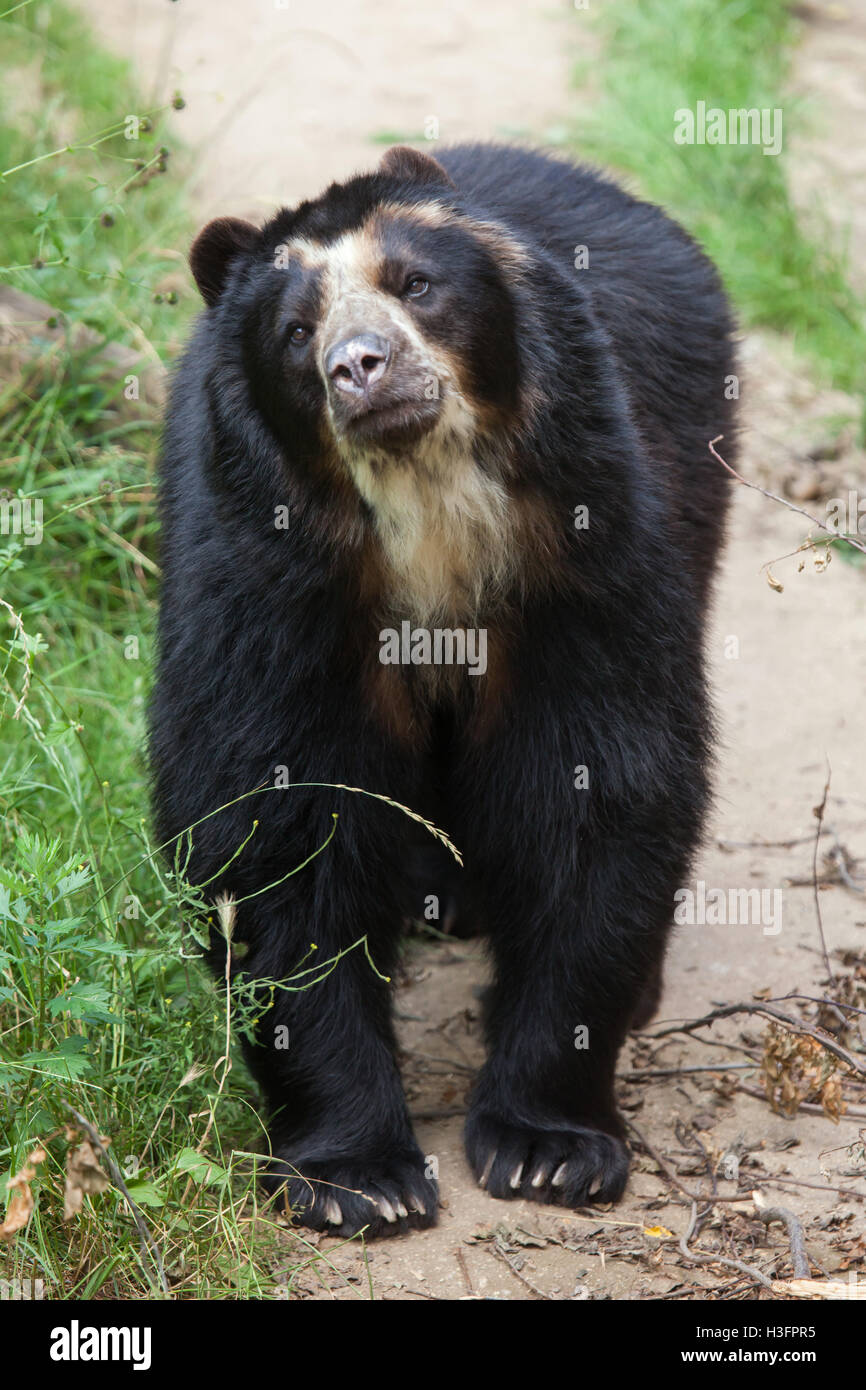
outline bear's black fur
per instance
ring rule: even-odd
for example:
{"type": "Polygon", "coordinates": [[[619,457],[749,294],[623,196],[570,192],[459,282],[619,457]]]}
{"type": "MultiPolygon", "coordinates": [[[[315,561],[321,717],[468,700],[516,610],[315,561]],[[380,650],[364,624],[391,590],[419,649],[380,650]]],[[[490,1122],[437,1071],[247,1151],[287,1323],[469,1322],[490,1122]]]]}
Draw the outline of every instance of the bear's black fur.
{"type": "Polygon", "coordinates": [[[490,1193],[575,1204],[619,1198],[627,1178],[627,1151],[614,1097],[615,1060],[628,1029],[654,1011],[675,891],[686,876],[707,806],[710,724],[701,650],[709,587],[723,531],[729,483],[706,447],[719,434],[732,452],[731,319],[716,273],[696,244],[658,209],[636,200],[596,173],[523,149],[467,144],[431,158],[399,147],[380,166],[257,228],[228,218],[209,225],[193,246],[192,267],[208,306],[174,381],[162,459],[163,588],[151,744],[158,836],[170,842],[194,824],[191,879],[237,899],[234,940],[246,943],[245,976],[284,980],[317,944],[316,961],[348,953],[309,991],[276,989],[247,1058],[269,1102],[273,1186],[285,1184],[293,1210],[315,1228],[382,1235],[435,1220],[437,1183],[414,1138],[398,1073],[388,982],[398,960],[401,925],[417,897],[409,855],[418,828],[400,809],[345,788],[360,788],[437,818],[464,855],[462,912],[489,935],[495,977],[485,1007],[489,1057],[473,1088],[466,1128],[466,1154],[490,1193]],[[402,621],[486,630],[487,673],[381,665],[380,631],[402,621]],[[274,789],[277,768],[295,785],[274,789]],[[290,1045],[273,1045],[282,1024],[290,1045]]]}

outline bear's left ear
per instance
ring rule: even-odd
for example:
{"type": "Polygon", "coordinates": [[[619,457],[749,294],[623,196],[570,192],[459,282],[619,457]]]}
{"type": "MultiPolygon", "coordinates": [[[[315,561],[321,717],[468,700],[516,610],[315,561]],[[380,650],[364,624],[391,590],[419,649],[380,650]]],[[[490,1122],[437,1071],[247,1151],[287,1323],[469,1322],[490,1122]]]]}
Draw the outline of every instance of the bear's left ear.
{"type": "Polygon", "coordinates": [[[380,172],[408,181],[425,184],[436,184],[454,188],[454,182],[439,162],[429,155],[405,145],[398,145],[387,150],[379,165],[380,172]]]}
{"type": "Polygon", "coordinates": [[[260,234],[257,228],[250,223],[233,217],[224,217],[210,221],[198,235],[192,245],[189,258],[193,276],[207,306],[215,304],[221,294],[230,262],[239,255],[251,249],[258,239],[260,234]]]}

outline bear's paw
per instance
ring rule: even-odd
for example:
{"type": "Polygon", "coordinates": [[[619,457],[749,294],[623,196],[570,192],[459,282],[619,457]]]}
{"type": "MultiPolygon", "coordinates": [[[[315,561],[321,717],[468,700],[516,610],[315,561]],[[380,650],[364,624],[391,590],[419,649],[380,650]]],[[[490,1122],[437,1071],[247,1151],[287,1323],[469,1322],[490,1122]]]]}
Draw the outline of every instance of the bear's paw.
{"type": "Polygon", "coordinates": [[[397,1154],[384,1160],[355,1160],[341,1156],[333,1159],[296,1157],[278,1151],[263,1179],[267,1190],[276,1196],[277,1209],[290,1216],[296,1224],[347,1239],[363,1230],[366,1239],[387,1237],[431,1226],[437,1221],[438,1189],[435,1181],[427,1176],[425,1160],[420,1152],[397,1154]]]}
{"type": "Polygon", "coordinates": [[[628,1177],[629,1157],[625,1142],[613,1135],[585,1124],[551,1129],[512,1123],[488,1113],[470,1115],[466,1131],[467,1156],[479,1185],[495,1197],[506,1199],[521,1198],[573,1207],[617,1201],[622,1195],[628,1177]]]}

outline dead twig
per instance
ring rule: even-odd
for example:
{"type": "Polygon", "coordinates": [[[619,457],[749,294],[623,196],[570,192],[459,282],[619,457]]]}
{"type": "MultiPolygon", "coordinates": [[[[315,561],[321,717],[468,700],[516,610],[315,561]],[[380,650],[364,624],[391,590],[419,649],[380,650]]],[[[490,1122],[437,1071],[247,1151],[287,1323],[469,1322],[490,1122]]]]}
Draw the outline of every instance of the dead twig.
{"type": "MultiPolygon", "coordinates": [[[[849,1105],[846,1101],[846,1107],[844,1113],[839,1116],[840,1120],[855,1119],[866,1119],[866,1107],[849,1105]]],[[[799,1101],[798,1111],[826,1118],[827,1114],[822,1106],[813,1102],[799,1101]]],[[[756,1087],[749,1086],[745,1083],[737,1082],[737,1090],[752,1097],[766,1101],[767,1099],[766,1092],[756,1087]]]]}
{"type": "Polygon", "coordinates": [[[723,1061],[716,1064],[702,1064],[665,1068],[649,1068],[633,1070],[622,1074],[620,1079],[630,1082],[641,1082],[645,1080],[668,1078],[696,1073],[717,1072],[724,1072],[738,1070],[754,1070],[761,1064],[757,1061],[740,1063],[732,1063],[723,1061]]]}
{"type": "Polygon", "coordinates": [[[650,1041],[679,1032],[690,1034],[699,1028],[711,1025],[718,1020],[740,1014],[763,1017],[776,1022],[798,1035],[810,1037],[845,1064],[857,1075],[866,1077],[866,1063],[839,1043],[828,1034],[805,1022],[794,1018],[766,1002],[754,1003],[741,1003],[722,1006],[697,1019],[664,1028],[654,1033],[644,1034],[650,1041]]]}
{"type": "Polygon", "coordinates": [[[161,1288],[165,1294],[170,1295],[170,1290],[160,1251],[151,1234],[140,1209],[130,1193],[118,1164],[113,1155],[103,1142],[98,1132],[84,1117],[71,1106],[64,1102],[65,1107],[73,1117],[79,1128],[85,1133],[98,1157],[105,1161],[114,1186],[121,1192],[129,1207],[137,1228],[142,1249],[145,1256],[150,1252],[158,1271],[161,1288]]]}
{"type": "Polygon", "coordinates": [[[827,777],[825,782],[821,801],[814,811],[818,824],[814,840],[812,870],[812,882],[818,930],[825,966],[831,989],[835,983],[826,943],[819,897],[817,870],[817,863],[820,838],[830,785],[832,772],[828,759],[827,764],[827,777]]]}
{"type": "Polygon", "coordinates": [[[843,1011],[866,1016],[866,1009],[834,999],[804,994],[792,990],[784,996],[778,996],[766,1002],[784,1002],[788,1000],[800,1000],[810,1002],[843,1011]]]}
{"type": "Polygon", "coordinates": [[[476,1292],[474,1289],[464,1252],[459,1247],[455,1250],[454,1254],[461,1271],[467,1294],[473,1298],[477,1297],[476,1292]]]}
{"type": "Polygon", "coordinates": [[[742,1262],[718,1255],[699,1254],[689,1249],[689,1241],[694,1233],[698,1218],[697,1205],[693,1200],[689,1227],[686,1233],[679,1241],[679,1248],[684,1257],[691,1262],[702,1265],[720,1265],[734,1269],[773,1292],[772,1282],[758,1269],[742,1262]]]}
{"type": "Polygon", "coordinates": [[[723,459],[714,446],[722,440],[724,436],[719,435],[709,442],[708,447],[712,455],[738,483],[750,489],[757,491],[767,498],[804,517],[834,540],[842,541],[866,555],[866,544],[854,537],[839,534],[803,508],[745,478],[723,459]]]}
{"type": "Polygon", "coordinates": [[[862,1201],[866,1200],[866,1192],[860,1192],[851,1188],[825,1184],[818,1184],[790,1177],[772,1175],[760,1181],[773,1185],[793,1185],[813,1190],[830,1192],[862,1201]]]}
{"type": "Polygon", "coordinates": [[[806,1251],[803,1227],[796,1215],[788,1208],[768,1206],[762,1193],[756,1190],[752,1194],[758,1218],[768,1227],[775,1220],[785,1225],[788,1234],[794,1277],[798,1279],[811,1279],[811,1268],[806,1251]]]}
{"type": "Polygon", "coordinates": [[[626,1122],[644,1150],[658,1165],[660,1169],[670,1182],[691,1202],[707,1204],[708,1209],[719,1202],[725,1204],[742,1201],[747,1197],[747,1193],[741,1192],[726,1196],[709,1193],[697,1193],[687,1187],[663,1157],[659,1154],[631,1121],[626,1122]]]}
{"type": "Polygon", "coordinates": [[[832,827],[826,825],[826,830],[834,840],[834,845],[830,852],[830,857],[845,887],[850,891],[858,895],[866,895],[866,888],[862,887],[856,883],[849,871],[848,862],[849,857],[836,832],[832,827]]]}
{"type": "MultiPolygon", "coordinates": [[[[686,1187],[669,1165],[645,1138],[630,1120],[629,1127],[646,1153],[657,1163],[660,1169],[673,1185],[679,1189],[690,1201],[710,1203],[714,1205],[736,1203],[748,1200],[749,1192],[743,1191],[724,1196],[717,1194],[711,1198],[709,1194],[695,1193],[686,1187]]],[[[751,1192],[761,1185],[791,1185],[828,1192],[866,1202],[866,1193],[851,1188],[827,1184],[819,1184],[774,1174],[768,1174],[762,1178],[752,1180],[751,1192]]],[[[758,1098],[765,1099],[764,1092],[755,1091],[758,1098]]],[[[637,1224],[614,1222],[613,1224],[637,1224]]]]}
{"type": "Polygon", "coordinates": [[[557,1301],[522,1274],[503,1249],[494,1243],[489,1249],[494,1256],[504,1261],[515,1277],[537,1297],[547,1301],[557,1301]]]}
{"type": "MultiPolygon", "coordinates": [[[[801,844],[811,844],[814,836],[810,835],[784,840],[742,840],[716,839],[717,847],[725,850],[743,848],[751,849],[756,848],[766,849],[771,848],[789,849],[801,844]]],[[[828,827],[819,832],[825,834],[831,834],[828,827]]]]}

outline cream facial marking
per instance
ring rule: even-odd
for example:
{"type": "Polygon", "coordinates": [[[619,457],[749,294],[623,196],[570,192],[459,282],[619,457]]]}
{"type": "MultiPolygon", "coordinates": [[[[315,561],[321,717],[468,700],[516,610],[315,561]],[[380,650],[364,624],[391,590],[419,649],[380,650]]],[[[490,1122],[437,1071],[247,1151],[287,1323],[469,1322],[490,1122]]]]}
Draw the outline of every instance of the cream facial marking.
{"type": "MultiPolygon", "coordinates": [[[[327,388],[326,356],[334,341],[357,333],[376,334],[391,343],[401,391],[410,402],[431,390],[438,401],[438,415],[428,431],[404,447],[388,446],[373,439],[357,438],[340,425],[330,390],[327,394],[327,420],[337,448],[361,496],[369,506],[386,569],[386,605],[391,615],[428,625],[436,621],[470,621],[485,600],[505,587],[512,567],[514,525],[505,477],[506,467],[478,466],[479,420],[468,393],[464,392],[459,360],[424,335],[406,304],[378,284],[383,240],[376,223],[385,215],[381,209],[362,227],[326,245],[293,241],[291,250],[307,268],[319,270],[321,316],[316,332],[316,363],[327,388]]],[[[436,225],[449,214],[436,203],[393,210],[404,221],[417,220],[436,225]]]]}
{"type": "Polygon", "coordinates": [[[437,202],[433,201],[414,205],[382,204],[378,211],[376,217],[392,217],[401,221],[436,228],[458,224],[498,254],[500,267],[516,275],[532,263],[529,251],[505,227],[491,220],[484,220],[459,214],[437,202]]]}
{"type": "Polygon", "coordinates": [[[358,489],[370,505],[377,534],[389,572],[389,608],[395,616],[412,618],[417,624],[430,625],[434,620],[470,622],[480,611],[484,600],[504,588],[514,556],[510,496],[503,482],[480,469],[472,448],[471,417],[459,397],[449,397],[439,423],[413,450],[411,462],[402,467],[387,459],[381,467],[374,452],[358,453],[350,464],[358,489]]]}

